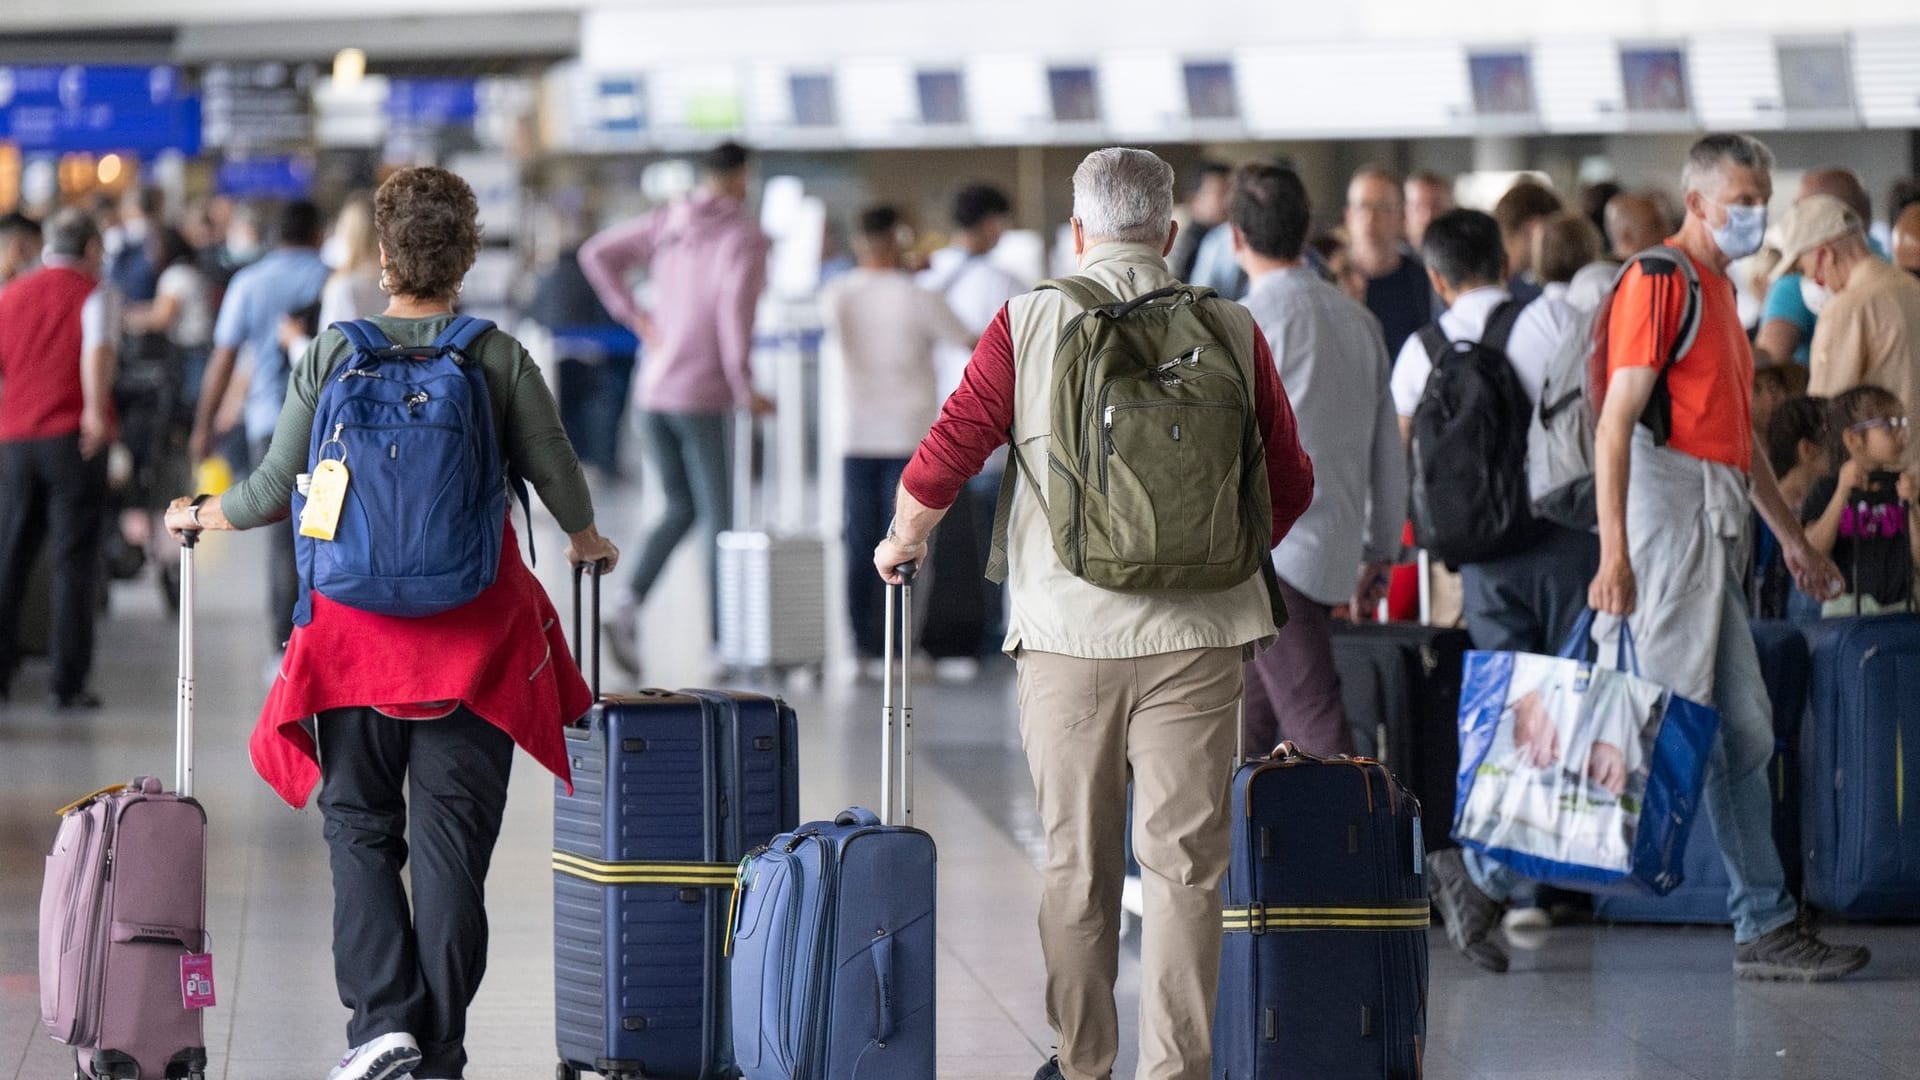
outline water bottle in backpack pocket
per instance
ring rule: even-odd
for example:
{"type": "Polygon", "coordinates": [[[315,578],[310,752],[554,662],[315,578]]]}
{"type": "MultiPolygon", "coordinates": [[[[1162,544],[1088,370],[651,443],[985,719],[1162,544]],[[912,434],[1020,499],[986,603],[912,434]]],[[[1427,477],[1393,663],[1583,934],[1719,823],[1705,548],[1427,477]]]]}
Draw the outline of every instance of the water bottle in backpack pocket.
{"type": "Polygon", "coordinates": [[[353,350],[322,387],[310,437],[308,490],[295,492],[296,554],[302,585],[295,622],[306,623],[310,591],[339,603],[379,614],[424,618],[468,603],[493,583],[498,572],[507,502],[506,472],[484,373],[470,352],[475,341],[494,328],[490,322],[461,315],[425,347],[395,346],[371,321],[335,323],[353,350]]]}

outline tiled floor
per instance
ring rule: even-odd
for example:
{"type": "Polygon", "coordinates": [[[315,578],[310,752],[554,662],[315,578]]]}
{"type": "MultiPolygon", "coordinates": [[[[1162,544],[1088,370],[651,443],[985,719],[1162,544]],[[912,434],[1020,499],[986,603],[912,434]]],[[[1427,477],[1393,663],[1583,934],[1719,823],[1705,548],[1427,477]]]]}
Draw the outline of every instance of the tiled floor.
{"type": "MultiPolygon", "coordinates": [[[[1435,935],[1428,1080],[1727,1080],[1892,1080],[1920,1075],[1920,928],[1837,930],[1875,946],[1877,962],[1860,980],[1816,988],[1737,986],[1729,978],[1730,942],[1725,931],[1632,928],[1552,930],[1501,979],[1470,972],[1435,935]]],[[[216,538],[202,548],[199,788],[212,820],[211,911],[220,1005],[207,1015],[214,1076],[234,1080],[319,1078],[340,1051],[344,1016],[331,987],[328,874],[316,815],[286,809],[253,776],[243,749],[268,659],[258,598],[260,547],[254,538],[216,538]]],[[[1036,889],[1031,792],[1012,728],[1009,671],[992,664],[971,687],[925,686],[919,704],[918,820],[941,842],[940,1075],[949,1080],[1025,1080],[1050,1050],[1034,921],[1036,889]]],[[[96,715],[57,715],[39,706],[45,669],[31,665],[15,684],[15,704],[0,708],[0,1080],[64,1080],[71,1070],[66,1051],[45,1038],[38,1021],[34,915],[44,850],[54,830],[53,808],[98,785],[170,766],[174,632],[145,583],[117,590],[113,618],[103,626],[98,686],[110,705],[96,715]]],[[[470,1080],[526,1080],[552,1075],[548,779],[523,756],[517,763],[505,833],[489,882],[493,928],[491,970],[472,1017],[470,1080]]],[[[873,796],[878,695],[872,686],[792,688],[803,721],[803,815],[820,816],[873,796]]],[[[685,684],[706,680],[698,633],[650,638],[647,659],[659,682],[685,684]]],[[[701,621],[694,561],[683,556],[647,624],[660,627],[701,621]]],[[[1137,972],[1122,962],[1122,1016],[1131,1008],[1137,972]]],[[[1116,1077],[1133,1075],[1131,1051],[1124,1052],[1116,1077]]],[[[545,535],[540,550],[557,554],[559,537],[545,535]]]]}

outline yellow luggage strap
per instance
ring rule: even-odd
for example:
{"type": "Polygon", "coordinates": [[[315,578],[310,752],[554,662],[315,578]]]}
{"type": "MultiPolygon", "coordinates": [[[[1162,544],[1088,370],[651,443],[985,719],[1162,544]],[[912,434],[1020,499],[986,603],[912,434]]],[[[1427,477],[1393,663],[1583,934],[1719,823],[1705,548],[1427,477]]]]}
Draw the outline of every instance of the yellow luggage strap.
{"type": "Polygon", "coordinates": [[[1293,931],[1413,931],[1426,929],[1431,924],[1431,908],[1428,900],[1404,900],[1372,904],[1337,906],[1284,906],[1255,904],[1247,907],[1229,908],[1222,913],[1224,931],[1256,934],[1293,931]]]}
{"type": "Polygon", "coordinates": [[[555,872],[596,884],[612,886],[635,885],[652,885],[686,888],[731,888],[735,884],[738,868],[735,864],[667,861],[603,861],[556,850],[552,852],[552,868],[555,872]]]}

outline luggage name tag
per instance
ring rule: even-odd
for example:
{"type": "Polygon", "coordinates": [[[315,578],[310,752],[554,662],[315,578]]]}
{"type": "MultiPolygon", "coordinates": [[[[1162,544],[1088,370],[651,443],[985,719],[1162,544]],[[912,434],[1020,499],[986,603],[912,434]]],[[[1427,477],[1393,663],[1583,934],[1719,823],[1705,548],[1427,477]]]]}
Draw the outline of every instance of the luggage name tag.
{"type": "Polygon", "coordinates": [[[320,452],[323,456],[328,445],[341,445],[342,457],[338,459],[323,458],[315,464],[309,480],[306,503],[300,516],[299,531],[301,536],[330,541],[334,539],[350,477],[344,462],[344,446],[339,442],[337,426],[335,436],[321,445],[320,452]]]}
{"type": "Polygon", "coordinates": [[[180,958],[181,984],[183,1007],[188,1010],[205,1009],[216,1005],[213,977],[213,959],[210,953],[189,953],[180,958]]]}
{"type": "Polygon", "coordinates": [[[1424,839],[1421,816],[1415,815],[1412,820],[1413,873],[1417,876],[1424,875],[1424,839]]]}

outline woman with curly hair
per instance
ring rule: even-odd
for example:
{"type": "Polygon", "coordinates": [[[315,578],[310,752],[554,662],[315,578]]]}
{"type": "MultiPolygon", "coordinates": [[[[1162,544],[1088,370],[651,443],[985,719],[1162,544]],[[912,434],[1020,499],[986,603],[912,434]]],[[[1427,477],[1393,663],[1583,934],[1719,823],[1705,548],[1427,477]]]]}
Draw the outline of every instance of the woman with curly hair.
{"type": "MultiPolygon", "coordinates": [[[[497,576],[474,600],[439,614],[410,618],[366,612],[310,591],[250,744],[255,769],[290,805],[303,806],[318,782],[333,879],[335,981],[351,1012],[346,1053],[328,1080],[459,1080],[464,1071],[466,1013],[486,967],[487,927],[482,888],[501,824],[515,743],[564,780],[568,777],[563,728],[592,704],[544,591],[522,562],[510,517],[498,523],[504,534],[497,576]],[[411,858],[411,904],[400,875],[411,858]]],[[[370,321],[396,346],[428,346],[454,320],[453,304],[481,243],[474,194],[461,178],[435,167],[394,173],[375,195],[374,220],[389,307],[370,321]]],[[[596,530],[589,492],[539,369],[517,340],[490,330],[466,352],[481,367],[506,466],[529,483],[569,534],[569,562],[611,569],[619,554],[596,530]]],[[[172,532],[255,528],[288,516],[297,476],[307,470],[309,441],[322,389],[354,352],[340,329],[326,329],[296,363],[270,451],[248,480],[221,496],[175,500],[166,522],[172,532]]]]}

